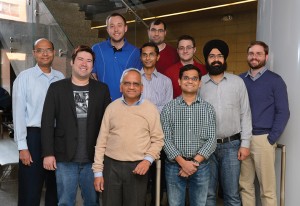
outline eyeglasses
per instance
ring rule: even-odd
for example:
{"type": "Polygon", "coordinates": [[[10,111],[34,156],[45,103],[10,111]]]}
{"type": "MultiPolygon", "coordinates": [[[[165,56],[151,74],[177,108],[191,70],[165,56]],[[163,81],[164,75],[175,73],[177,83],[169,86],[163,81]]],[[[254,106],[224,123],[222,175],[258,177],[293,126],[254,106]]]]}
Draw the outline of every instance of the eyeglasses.
{"type": "Polygon", "coordinates": [[[214,55],[216,54],[209,54],[208,57],[210,59],[223,59],[224,57],[224,55],[220,54],[214,55]]]}
{"type": "Polygon", "coordinates": [[[250,57],[261,57],[265,55],[263,52],[256,52],[258,53],[249,52],[248,55],[250,57]]]}
{"type": "Polygon", "coordinates": [[[197,77],[192,77],[184,76],[181,78],[185,81],[193,80],[191,81],[195,82],[199,80],[199,78],[197,77]]]}
{"type": "Polygon", "coordinates": [[[53,52],[55,50],[51,49],[53,48],[43,49],[40,48],[33,51],[39,54],[44,54],[44,53],[48,54],[53,52]]]}
{"type": "Polygon", "coordinates": [[[159,32],[157,33],[162,33],[166,30],[162,29],[157,29],[154,28],[150,29],[150,32],[154,33],[159,32]]]}
{"type": "Polygon", "coordinates": [[[126,81],[121,83],[126,87],[131,87],[132,85],[135,89],[136,88],[142,85],[141,83],[135,82],[128,82],[126,81]]]}
{"type": "Polygon", "coordinates": [[[194,48],[193,46],[186,46],[188,47],[180,46],[182,47],[178,47],[179,52],[180,51],[184,51],[187,50],[188,51],[194,48]]]}

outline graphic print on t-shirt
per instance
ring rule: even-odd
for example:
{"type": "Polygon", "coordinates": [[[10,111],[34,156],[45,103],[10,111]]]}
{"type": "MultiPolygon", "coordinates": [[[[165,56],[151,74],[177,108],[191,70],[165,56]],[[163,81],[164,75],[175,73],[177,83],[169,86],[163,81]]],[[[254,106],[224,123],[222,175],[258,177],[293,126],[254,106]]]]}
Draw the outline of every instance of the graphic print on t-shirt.
{"type": "Polygon", "coordinates": [[[74,97],[76,108],[77,118],[86,118],[87,116],[88,107],[89,93],[88,91],[73,91],[74,97]]]}

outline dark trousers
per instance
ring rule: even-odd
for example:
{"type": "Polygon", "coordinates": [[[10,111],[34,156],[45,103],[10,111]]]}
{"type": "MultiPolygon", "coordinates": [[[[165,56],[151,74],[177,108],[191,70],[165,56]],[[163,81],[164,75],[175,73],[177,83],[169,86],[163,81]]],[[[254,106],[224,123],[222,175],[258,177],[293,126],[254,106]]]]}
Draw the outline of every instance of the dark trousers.
{"type": "Polygon", "coordinates": [[[103,202],[103,206],[141,206],[145,205],[147,188],[148,173],[145,175],[137,175],[132,172],[140,161],[131,162],[125,161],[120,161],[114,160],[106,156],[105,155],[104,162],[104,169],[103,173],[104,181],[103,202]]]}
{"type": "Polygon", "coordinates": [[[32,128],[27,128],[27,145],[33,161],[30,166],[26,166],[19,160],[19,177],[18,202],[18,206],[39,206],[40,202],[41,194],[44,182],[46,187],[45,206],[57,206],[57,191],[56,186],[55,171],[48,171],[43,168],[43,159],[41,156],[41,135],[40,128],[34,128],[30,127],[32,128]]]}

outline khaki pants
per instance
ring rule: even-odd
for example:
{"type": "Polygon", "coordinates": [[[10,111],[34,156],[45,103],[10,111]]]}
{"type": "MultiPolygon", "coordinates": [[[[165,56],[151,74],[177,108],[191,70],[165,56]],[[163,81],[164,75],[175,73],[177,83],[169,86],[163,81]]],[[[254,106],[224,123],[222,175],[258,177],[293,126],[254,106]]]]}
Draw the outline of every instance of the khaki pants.
{"type": "Polygon", "coordinates": [[[243,160],[241,164],[240,182],[240,193],[242,200],[243,206],[256,206],[255,193],[255,187],[254,182],[256,173],[260,188],[260,195],[262,206],[277,206],[276,187],[275,162],[275,155],[276,143],[273,145],[270,144],[267,139],[267,134],[263,135],[254,135],[251,142],[250,153],[247,159],[243,160]]]}

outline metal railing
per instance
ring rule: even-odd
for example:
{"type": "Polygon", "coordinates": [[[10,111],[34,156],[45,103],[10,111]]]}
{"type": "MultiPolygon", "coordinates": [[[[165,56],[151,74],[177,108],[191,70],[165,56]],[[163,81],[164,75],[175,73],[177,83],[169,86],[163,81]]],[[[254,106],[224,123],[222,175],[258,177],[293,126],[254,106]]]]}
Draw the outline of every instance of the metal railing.
{"type": "Polygon", "coordinates": [[[280,206],[285,206],[285,184],[286,168],[286,146],[282,144],[277,144],[277,148],[280,149],[281,149],[281,167],[280,184],[280,206]]]}

